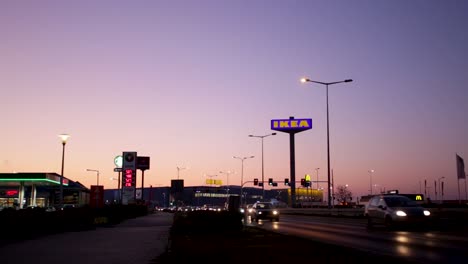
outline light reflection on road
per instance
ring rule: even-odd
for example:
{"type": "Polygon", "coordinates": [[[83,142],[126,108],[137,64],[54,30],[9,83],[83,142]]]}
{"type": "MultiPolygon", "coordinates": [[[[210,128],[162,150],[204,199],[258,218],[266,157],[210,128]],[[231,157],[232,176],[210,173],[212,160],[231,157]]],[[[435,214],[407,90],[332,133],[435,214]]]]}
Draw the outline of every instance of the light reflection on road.
{"type": "Polygon", "coordinates": [[[383,228],[375,228],[371,230],[367,229],[364,219],[350,219],[323,217],[283,215],[280,222],[260,221],[256,223],[249,222],[249,225],[256,226],[266,229],[285,234],[308,238],[312,240],[340,245],[361,250],[369,251],[384,255],[399,256],[407,260],[429,263],[436,263],[440,262],[451,263],[463,263],[468,257],[466,250],[468,247],[468,236],[453,232],[427,231],[422,230],[416,231],[410,230],[398,231],[390,231],[383,228]]]}

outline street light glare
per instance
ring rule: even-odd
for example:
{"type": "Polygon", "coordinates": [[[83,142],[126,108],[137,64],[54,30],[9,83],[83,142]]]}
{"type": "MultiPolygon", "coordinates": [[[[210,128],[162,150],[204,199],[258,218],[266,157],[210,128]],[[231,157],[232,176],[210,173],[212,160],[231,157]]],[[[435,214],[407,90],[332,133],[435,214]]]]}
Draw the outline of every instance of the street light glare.
{"type": "Polygon", "coordinates": [[[66,143],[66,142],[70,136],[71,135],[65,134],[60,134],[59,137],[61,138],[62,142],[62,143],[66,143]]]}
{"type": "Polygon", "coordinates": [[[310,79],[306,78],[301,78],[300,81],[302,83],[304,83],[308,81],[310,79]]]}

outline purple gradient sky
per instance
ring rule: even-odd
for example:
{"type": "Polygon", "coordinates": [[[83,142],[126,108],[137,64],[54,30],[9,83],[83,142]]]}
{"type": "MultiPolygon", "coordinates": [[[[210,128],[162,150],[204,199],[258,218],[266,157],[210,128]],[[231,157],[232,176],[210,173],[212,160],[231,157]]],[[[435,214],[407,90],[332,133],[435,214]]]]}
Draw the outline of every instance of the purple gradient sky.
{"type": "MultiPolygon", "coordinates": [[[[72,136],[66,146],[65,176],[89,186],[96,183],[96,174],[85,169],[100,169],[100,183],[109,188],[116,188],[113,158],[125,151],[137,151],[139,156],[151,156],[151,169],[145,172],[145,186],[170,186],[170,179],[177,178],[177,166],[190,168],[179,171],[186,185],[202,185],[205,174],[216,175],[225,181],[227,176],[218,171],[236,171],[229,178],[229,184],[240,184],[241,162],[232,156],[256,156],[244,161],[244,181],[261,177],[261,140],[247,136],[270,134],[270,119],[313,118],[314,128],[296,135],[296,179],[308,173],[316,179],[315,168],[319,167],[319,180],[326,181],[327,174],[325,86],[310,83],[302,84],[298,80],[304,76],[324,83],[352,78],[355,82],[329,86],[331,166],[334,172],[335,186],[347,184],[356,197],[369,193],[370,178],[367,170],[374,169],[372,180],[377,189],[399,189],[403,192],[419,192],[426,179],[434,200],[434,180],[445,176],[445,199],[458,199],[455,152],[468,161],[468,30],[468,2],[462,0],[434,1],[430,0],[396,1],[332,1],[1,1],[0,6],[0,81],[2,118],[0,164],[0,172],[60,172],[62,148],[58,134],[67,133],[72,136]]],[[[264,139],[265,177],[281,181],[290,175],[288,133],[264,139]]],[[[460,181],[462,193],[464,198],[464,182],[460,181]]]]}

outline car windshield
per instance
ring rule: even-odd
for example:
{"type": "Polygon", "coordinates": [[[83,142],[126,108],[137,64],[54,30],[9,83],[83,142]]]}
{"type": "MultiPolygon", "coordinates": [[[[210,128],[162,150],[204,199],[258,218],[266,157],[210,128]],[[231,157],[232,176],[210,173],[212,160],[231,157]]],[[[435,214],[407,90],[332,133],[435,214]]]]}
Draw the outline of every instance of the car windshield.
{"type": "Polygon", "coordinates": [[[265,203],[259,203],[258,205],[257,203],[257,208],[265,209],[269,209],[272,208],[271,204],[265,203]]]}
{"type": "Polygon", "coordinates": [[[406,197],[385,197],[384,199],[388,207],[413,207],[418,206],[418,204],[412,200],[406,197]]]}

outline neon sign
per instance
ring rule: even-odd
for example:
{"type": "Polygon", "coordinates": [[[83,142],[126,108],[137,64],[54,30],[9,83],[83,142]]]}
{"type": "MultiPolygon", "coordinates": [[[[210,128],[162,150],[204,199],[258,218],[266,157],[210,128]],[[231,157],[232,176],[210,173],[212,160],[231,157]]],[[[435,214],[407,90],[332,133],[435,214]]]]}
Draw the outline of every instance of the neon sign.
{"type": "Polygon", "coordinates": [[[125,187],[129,187],[134,186],[134,170],[130,169],[125,169],[124,174],[124,185],[125,187]]]}
{"type": "Polygon", "coordinates": [[[16,196],[18,194],[18,190],[7,190],[6,193],[7,196],[16,196]]]}

